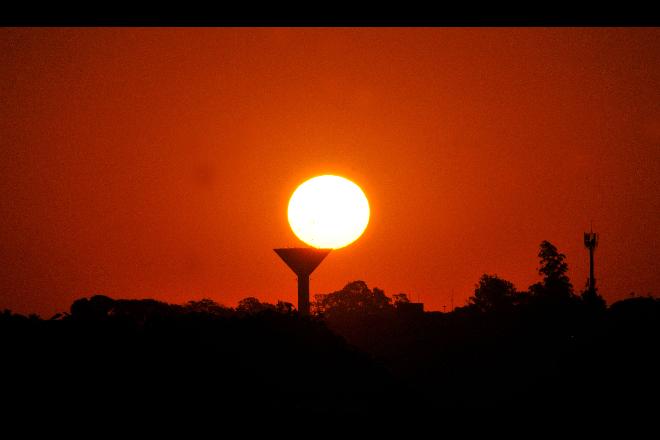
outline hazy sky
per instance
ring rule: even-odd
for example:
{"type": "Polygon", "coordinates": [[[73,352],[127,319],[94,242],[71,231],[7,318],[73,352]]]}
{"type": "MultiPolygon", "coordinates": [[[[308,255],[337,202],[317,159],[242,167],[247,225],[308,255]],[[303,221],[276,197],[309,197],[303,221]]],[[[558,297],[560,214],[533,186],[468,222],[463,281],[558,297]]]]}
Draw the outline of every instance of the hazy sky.
{"type": "Polygon", "coordinates": [[[311,277],[311,294],[331,292],[359,278],[391,295],[403,291],[433,310],[464,303],[482,273],[497,273],[523,290],[538,279],[538,244],[546,238],[566,254],[573,285],[583,289],[588,273],[588,256],[581,239],[591,220],[601,239],[596,255],[597,286],[609,303],[637,292],[659,294],[660,142],[660,29],[521,28],[451,29],[191,29],[24,29],[0,28],[0,227],[0,308],[48,315],[68,308],[73,299],[94,294],[179,302],[207,297],[231,306],[245,296],[296,302],[296,277],[271,249],[302,245],[288,227],[286,211],[290,194],[302,181],[319,174],[340,174],[360,184],[370,200],[372,217],[365,234],[351,246],[332,252],[311,277]]]}

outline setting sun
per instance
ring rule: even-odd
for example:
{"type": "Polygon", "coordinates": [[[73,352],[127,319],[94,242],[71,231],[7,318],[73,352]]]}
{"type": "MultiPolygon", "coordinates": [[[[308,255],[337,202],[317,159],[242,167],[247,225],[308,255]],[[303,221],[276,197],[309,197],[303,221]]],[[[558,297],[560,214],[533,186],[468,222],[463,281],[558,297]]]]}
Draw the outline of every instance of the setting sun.
{"type": "Polygon", "coordinates": [[[359,186],[349,180],[342,177],[331,175],[324,175],[315,177],[301,184],[294,192],[289,202],[288,209],[288,218],[290,226],[297,237],[307,244],[317,248],[328,248],[335,249],[344,247],[353,242],[362,235],[368,224],[370,215],[369,203],[364,193],[359,186]]]}

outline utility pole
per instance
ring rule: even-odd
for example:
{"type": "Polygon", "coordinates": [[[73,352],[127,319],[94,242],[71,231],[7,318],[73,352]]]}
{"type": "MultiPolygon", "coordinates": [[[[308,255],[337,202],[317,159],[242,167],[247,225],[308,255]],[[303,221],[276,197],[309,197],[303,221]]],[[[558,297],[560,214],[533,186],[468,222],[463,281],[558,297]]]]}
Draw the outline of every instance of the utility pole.
{"type": "Polygon", "coordinates": [[[588,290],[591,295],[595,294],[596,290],[595,284],[596,282],[594,274],[594,251],[597,246],[598,242],[598,235],[591,230],[590,232],[584,232],[584,243],[585,247],[589,250],[589,255],[590,267],[588,285],[588,290]]]}

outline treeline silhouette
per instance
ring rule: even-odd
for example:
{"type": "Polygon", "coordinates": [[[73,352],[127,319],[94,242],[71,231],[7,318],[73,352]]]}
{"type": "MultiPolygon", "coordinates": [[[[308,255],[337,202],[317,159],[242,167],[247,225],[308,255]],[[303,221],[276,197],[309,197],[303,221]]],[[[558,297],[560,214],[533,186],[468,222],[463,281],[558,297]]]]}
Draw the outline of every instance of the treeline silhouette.
{"type": "Polygon", "coordinates": [[[511,408],[519,411],[542,408],[561,408],[580,412],[586,409],[657,406],[660,335],[660,300],[650,297],[633,297],[608,306],[596,290],[576,293],[567,275],[565,256],[545,240],[538,253],[540,281],[523,291],[496,275],[483,274],[467,304],[447,313],[421,311],[403,292],[389,297],[380,288],[371,288],[363,281],[353,281],[337,292],[314,296],[312,317],[302,317],[289,302],[269,304],[252,297],[241,300],[235,309],[208,299],[177,305],[154,300],[125,300],[99,295],[76,300],[67,311],[46,320],[35,315],[23,316],[5,310],[0,316],[0,334],[6,397],[25,405],[72,405],[70,409],[100,408],[134,412],[147,407],[164,413],[208,409],[255,414],[381,414],[418,415],[443,409],[511,408]]]}

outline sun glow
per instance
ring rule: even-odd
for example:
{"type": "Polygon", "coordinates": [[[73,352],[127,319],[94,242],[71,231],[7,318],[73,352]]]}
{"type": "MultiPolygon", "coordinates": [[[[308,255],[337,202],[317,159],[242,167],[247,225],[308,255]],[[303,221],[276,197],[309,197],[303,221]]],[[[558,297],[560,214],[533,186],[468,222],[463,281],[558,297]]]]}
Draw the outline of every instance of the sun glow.
{"type": "Polygon", "coordinates": [[[349,180],[342,177],[331,175],[324,175],[315,177],[301,184],[294,192],[289,202],[288,209],[288,219],[291,227],[296,236],[308,245],[318,248],[330,248],[335,249],[345,247],[359,238],[363,233],[369,221],[370,211],[368,200],[360,187],[349,180]]]}

